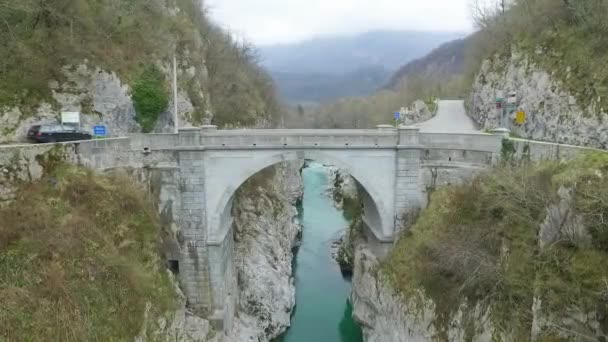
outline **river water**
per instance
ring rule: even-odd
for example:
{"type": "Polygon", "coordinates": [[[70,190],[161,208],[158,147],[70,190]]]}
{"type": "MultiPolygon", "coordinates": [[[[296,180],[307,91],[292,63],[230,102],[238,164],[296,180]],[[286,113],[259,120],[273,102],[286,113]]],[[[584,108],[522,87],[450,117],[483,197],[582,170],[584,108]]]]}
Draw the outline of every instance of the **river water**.
{"type": "Polygon", "coordinates": [[[294,261],[296,288],[296,307],[291,327],[282,338],[277,339],[281,342],[362,342],[361,330],[352,319],[352,310],[348,299],[351,288],[350,280],[343,278],[337,263],[332,259],[330,247],[331,243],[339,237],[349,223],[344,217],[341,211],[335,208],[331,199],[326,195],[329,179],[326,168],[316,163],[311,163],[302,172],[304,183],[304,196],[300,213],[300,219],[303,225],[303,236],[302,243],[294,261]]]}

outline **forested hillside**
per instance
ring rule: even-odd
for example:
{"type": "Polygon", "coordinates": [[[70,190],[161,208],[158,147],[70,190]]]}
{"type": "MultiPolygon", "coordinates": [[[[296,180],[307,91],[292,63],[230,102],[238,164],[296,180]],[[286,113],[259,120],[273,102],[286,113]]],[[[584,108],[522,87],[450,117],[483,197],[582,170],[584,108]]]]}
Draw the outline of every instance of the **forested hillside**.
{"type": "Polygon", "coordinates": [[[409,81],[424,79],[430,91],[436,96],[456,96],[463,95],[463,77],[467,53],[474,41],[475,35],[449,42],[442,45],[425,56],[409,63],[399,69],[391,78],[386,87],[388,89],[397,89],[409,81]]]}
{"type": "Polygon", "coordinates": [[[509,58],[514,48],[525,53],[536,63],[561,81],[564,87],[576,94],[581,102],[586,103],[599,99],[601,107],[605,107],[608,100],[604,95],[608,93],[608,69],[605,62],[608,52],[608,2],[601,0],[514,0],[500,3],[495,7],[476,7],[476,16],[481,32],[477,41],[477,56],[483,58],[491,57],[496,54],[509,58]]]}
{"type": "Polygon", "coordinates": [[[473,50],[472,59],[477,68],[472,81],[473,85],[469,101],[470,115],[482,126],[489,127],[499,125],[499,115],[495,109],[495,99],[510,93],[515,93],[517,97],[516,109],[528,113],[526,123],[518,126],[514,121],[515,112],[507,112],[507,126],[519,135],[536,139],[608,148],[608,68],[606,64],[608,53],[608,1],[598,0],[518,0],[499,2],[493,7],[477,7],[476,16],[481,30],[473,50]]]}
{"type": "MultiPolygon", "coordinates": [[[[256,63],[253,50],[249,45],[235,42],[230,35],[211,23],[204,12],[204,3],[200,0],[101,0],[53,0],[47,1],[25,0],[16,1],[0,0],[0,41],[3,47],[0,51],[0,127],[6,136],[21,128],[21,123],[28,118],[51,119],[62,110],[76,110],[111,120],[118,115],[108,108],[107,97],[126,97],[125,104],[117,104],[124,113],[135,108],[137,124],[146,131],[154,130],[156,120],[167,112],[170,101],[171,60],[175,52],[179,66],[179,79],[180,99],[187,112],[183,121],[195,123],[211,122],[221,125],[249,125],[269,120],[270,116],[277,113],[272,82],[256,63]],[[113,94],[101,93],[107,87],[113,88],[113,94]]],[[[134,124],[131,130],[138,130],[134,124]]]]}

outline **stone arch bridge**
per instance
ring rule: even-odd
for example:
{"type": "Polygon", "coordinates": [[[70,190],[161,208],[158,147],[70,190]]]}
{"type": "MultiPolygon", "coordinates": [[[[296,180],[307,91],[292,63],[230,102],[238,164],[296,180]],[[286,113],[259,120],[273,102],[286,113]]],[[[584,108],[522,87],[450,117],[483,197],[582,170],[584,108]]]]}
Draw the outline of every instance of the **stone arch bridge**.
{"type": "MultiPolygon", "coordinates": [[[[150,171],[149,181],[155,184],[161,214],[169,219],[175,237],[173,243],[167,243],[168,258],[179,265],[179,277],[190,306],[226,330],[230,328],[236,301],[236,283],[232,252],[233,245],[231,209],[234,193],[248,178],[267,167],[281,162],[299,159],[309,159],[343,168],[361,185],[364,205],[364,221],[369,236],[381,243],[392,243],[407,214],[425,206],[427,186],[437,180],[437,170],[462,170],[466,173],[491,165],[500,155],[502,136],[478,133],[457,134],[449,133],[420,133],[419,128],[383,126],[369,130],[218,130],[213,125],[200,128],[183,128],[176,134],[139,134],[128,137],[59,145],[65,158],[71,161],[101,170],[124,168],[150,171]]],[[[22,157],[32,161],[29,178],[40,173],[34,161],[36,155],[47,153],[52,147],[48,145],[0,147],[0,165],[13,150],[20,149],[22,157]]]]}

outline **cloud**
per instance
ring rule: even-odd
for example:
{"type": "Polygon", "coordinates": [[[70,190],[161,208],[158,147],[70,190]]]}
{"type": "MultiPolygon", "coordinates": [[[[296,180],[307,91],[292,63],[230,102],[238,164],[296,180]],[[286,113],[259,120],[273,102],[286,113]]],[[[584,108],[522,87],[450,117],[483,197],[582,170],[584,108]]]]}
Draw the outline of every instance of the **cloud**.
{"type": "Polygon", "coordinates": [[[373,30],[385,29],[394,30],[443,31],[472,32],[472,22],[470,14],[470,0],[207,0],[205,6],[209,9],[213,19],[237,35],[252,41],[257,44],[271,44],[298,41],[316,36],[325,35],[357,33],[373,30]]]}

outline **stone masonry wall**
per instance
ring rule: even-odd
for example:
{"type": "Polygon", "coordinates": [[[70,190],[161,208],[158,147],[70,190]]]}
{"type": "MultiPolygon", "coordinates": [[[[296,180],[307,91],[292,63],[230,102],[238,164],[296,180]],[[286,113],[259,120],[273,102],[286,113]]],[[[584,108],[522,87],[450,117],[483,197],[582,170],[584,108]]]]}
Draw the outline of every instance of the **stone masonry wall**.
{"type": "Polygon", "coordinates": [[[181,284],[188,298],[188,305],[193,308],[196,313],[205,316],[212,313],[213,307],[210,285],[210,278],[208,265],[207,230],[204,224],[205,220],[204,200],[205,196],[204,185],[203,152],[181,152],[178,157],[179,163],[181,206],[178,218],[183,238],[182,245],[183,249],[180,266],[181,284]]]}
{"type": "Polygon", "coordinates": [[[408,227],[416,213],[418,208],[421,208],[420,188],[419,181],[420,155],[420,150],[400,150],[397,154],[396,189],[395,207],[397,218],[397,222],[396,227],[408,227]]]}

